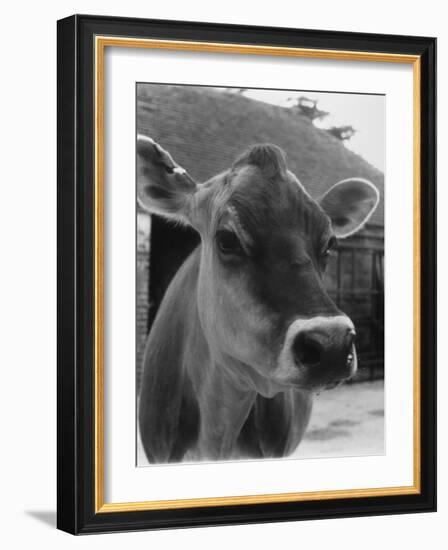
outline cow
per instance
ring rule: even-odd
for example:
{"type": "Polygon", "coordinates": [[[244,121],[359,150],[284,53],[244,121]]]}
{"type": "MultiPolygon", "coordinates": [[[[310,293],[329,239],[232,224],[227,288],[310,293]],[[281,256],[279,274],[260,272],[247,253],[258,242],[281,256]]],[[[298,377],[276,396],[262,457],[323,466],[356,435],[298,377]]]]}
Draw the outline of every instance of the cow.
{"type": "Polygon", "coordinates": [[[299,445],[309,422],[314,394],[337,385],[356,372],[355,328],[351,320],[336,307],[324,288],[323,277],[329,255],[338,241],[360,230],[378,205],[379,194],[374,185],[359,177],[337,182],[319,200],[314,200],[287,166],[285,153],[274,144],[254,145],[236,159],[229,169],[200,185],[157,143],[147,136],[139,135],[137,139],[137,197],[142,207],[175,223],[192,226],[200,236],[200,243],[180,267],[165,293],[146,343],[138,411],[139,428],[143,447],[150,463],[209,461],[286,457],[299,445]]]}

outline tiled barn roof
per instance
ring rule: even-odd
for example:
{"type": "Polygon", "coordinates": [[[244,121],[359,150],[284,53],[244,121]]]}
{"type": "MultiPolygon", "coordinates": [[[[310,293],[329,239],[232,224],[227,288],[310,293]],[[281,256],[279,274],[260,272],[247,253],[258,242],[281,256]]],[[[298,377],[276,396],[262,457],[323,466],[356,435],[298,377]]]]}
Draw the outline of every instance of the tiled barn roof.
{"type": "Polygon", "coordinates": [[[363,177],[370,180],[380,189],[381,201],[370,222],[374,224],[383,225],[384,207],[383,201],[384,177],[382,173],[359,156],[346,148],[340,141],[315,127],[309,119],[294,113],[291,109],[272,105],[237,95],[202,87],[138,84],[137,94],[138,98],[138,132],[151,136],[170,152],[176,161],[188,171],[197,181],[204,181],[227,168],[244,149],[255,143],[268,142],[278,145],[286,152],[289,167],[297,176],[313,197],[319,196],[334,183],[348,177],[363,177]]]}

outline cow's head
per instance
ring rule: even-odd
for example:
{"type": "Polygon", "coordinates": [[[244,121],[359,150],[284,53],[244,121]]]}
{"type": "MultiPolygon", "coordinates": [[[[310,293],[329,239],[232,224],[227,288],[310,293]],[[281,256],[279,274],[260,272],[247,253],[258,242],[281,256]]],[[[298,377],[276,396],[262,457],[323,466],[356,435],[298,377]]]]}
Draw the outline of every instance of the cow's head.
{"type": "Polygon", "coordinates": [[[333,385],[353,375],[357,367],[355,347],[355,329],[350,319],[337,308],[324,289],[323,278],[329,254],[337,241],[357,231],[371,215],[378,203],[379,193],[372,184],[359,178],[338,182],[317,201],[311,198],[299,181],[287,168],[284,153],[276,145],[256,145],[236,160],[229,170],[199,186],[157,143],[140,135],[137,142],[138,164],[138,198],[146,209],[196,228],[202,239],[197,301],[200,321],[214,361],[226,369],[237,384],[254,389],[266,397],[291,386],[312,391],[333,385]]]}

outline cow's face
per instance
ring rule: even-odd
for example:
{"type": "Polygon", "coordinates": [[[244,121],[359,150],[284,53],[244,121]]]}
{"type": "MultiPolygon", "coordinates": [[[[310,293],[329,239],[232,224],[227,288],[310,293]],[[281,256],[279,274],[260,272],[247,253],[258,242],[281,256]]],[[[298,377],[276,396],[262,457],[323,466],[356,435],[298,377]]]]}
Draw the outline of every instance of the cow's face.
{"type": "Polygon", "coordinates": [[[359,179],[346,180],[335,185],[317,202],[311,198],[293,174],[287,170],[284,154],[278,147],[271,145],[256,146],[239,158],[228,171],[199,186],[179,167],[163,149],[146,138],[138,140],[139,164],[139,198],[150,210],[189,224],[196,228],[202,238],[201,259],[198,284],[198,311],[204,333],[214,359],[237,383],[269,396],[288,387],[316,390],[333,385],[353,375],[357,365],[354,341],[355,329],[350,319],[336,308],[323,287],[323,278],[329,254],[339,239],[352,234],[368,219],[378,203],[378,192],[370,183],[359,179]]]}

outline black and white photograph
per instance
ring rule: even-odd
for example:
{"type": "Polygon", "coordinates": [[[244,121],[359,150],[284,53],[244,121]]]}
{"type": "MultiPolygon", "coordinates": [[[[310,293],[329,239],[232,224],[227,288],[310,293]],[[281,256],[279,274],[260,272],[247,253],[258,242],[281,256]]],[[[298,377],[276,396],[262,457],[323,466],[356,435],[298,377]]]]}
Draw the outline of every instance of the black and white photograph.
{"type": "Polygon", "coordinates": [[[443,154],[447,147],[448,35],[443,3],[430,0],[419,6],[381,0],[366,5],[354,0],[311,2],[180,1],[149,2],[105,0],[36,3],[26,0],[4,4],[2,33],[2,130],[1,297],[2,537],[4,549],[84,550],[132,546],[132,550],[281,550],[333,550],[444,549],[448,522],[448,438],[437,436],[448,423],[446,331],[448,261],[444,253],[448,232],[448,166],[443,154]]]}
{"type": "Polygon", "coordinates": [[[385,145],[386,101],[385,95],[315,90],[285,90],[166,84],[136,83],[136,401],[137,405],[136,466],[163,464],[278,459],[330,458],[382,455],[385,451],[384,274],[385,145]]]}

